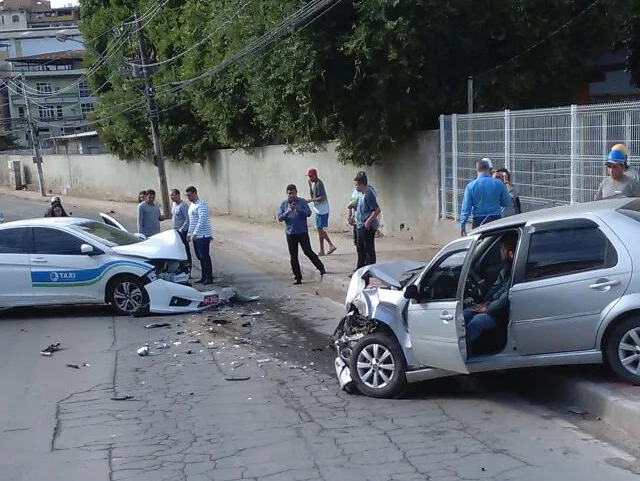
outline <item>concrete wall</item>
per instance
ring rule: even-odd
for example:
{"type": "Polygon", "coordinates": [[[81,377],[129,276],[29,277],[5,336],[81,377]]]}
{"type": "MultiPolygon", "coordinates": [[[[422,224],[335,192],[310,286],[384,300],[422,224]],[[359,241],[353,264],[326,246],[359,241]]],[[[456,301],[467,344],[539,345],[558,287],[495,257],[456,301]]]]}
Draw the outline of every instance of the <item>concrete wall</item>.
{"type": "MultiPolygon", "coordinates": [[[[229,150],[219,151],[201,164],[168,162],[167,169],[169,188],[176,187],[183,191],[187,185],[196,184],[202,197],[209,202],[212,212],[262,220],[274,220],[279,203],[286,198],[285,190],[287,183],[295,183],[302,197],[309,197],[306,173],[308,168],[315,167],[326,186],[331,208],[330,230],[346,230],[346,207],[353,188],[353,177],[359,168],[339,164],[334,143],[326,145],[326,151],[301,155],[285,153],[282,146],[274,146],[257,149],[253,154],[229,150]]],[[[368,174],[370,183],[376,188],[382,211],[381,223],[384,234],[438,244],[449,240],[456,234],[451,221],[440,223],[439,217],[439,136],[437,131],[418,133],[414,139],[385,158],[383,165],[364,169],[368,174]]],[[[158,187],[156,168],[149,162],[124,162],[110,155],[45,155],[43,164],[46,186],[51,192],[81,196],[94,196],[115,200],[134,200],[141,189],[158,187]]],[[[30,157],[0,155],[0,178],[7,184],[7,159],[20,159],[25,163],[32,183],[36,182],[35,167],[30,157]]]]}

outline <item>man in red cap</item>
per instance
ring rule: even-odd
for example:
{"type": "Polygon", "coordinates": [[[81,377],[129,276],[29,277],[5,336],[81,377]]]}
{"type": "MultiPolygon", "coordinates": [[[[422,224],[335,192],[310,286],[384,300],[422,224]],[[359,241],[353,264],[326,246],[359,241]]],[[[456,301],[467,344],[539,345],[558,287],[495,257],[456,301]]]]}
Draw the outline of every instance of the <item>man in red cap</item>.
{"type": "Polygon", "coordinates": [[[310,168],[307,173],[310,192],[310,198],[308,202],[313,204],[316,215],[316,227],[318,231],[320,250],[318,254],[320,256],[330,255],[337,249],[332,243],[326,231],[330,210],[325,187],[322,181],[318,178],[318,174],[316,168],[310,168]],[[325,239],[329,246],[329,250],[325,253],[325,239]]]}

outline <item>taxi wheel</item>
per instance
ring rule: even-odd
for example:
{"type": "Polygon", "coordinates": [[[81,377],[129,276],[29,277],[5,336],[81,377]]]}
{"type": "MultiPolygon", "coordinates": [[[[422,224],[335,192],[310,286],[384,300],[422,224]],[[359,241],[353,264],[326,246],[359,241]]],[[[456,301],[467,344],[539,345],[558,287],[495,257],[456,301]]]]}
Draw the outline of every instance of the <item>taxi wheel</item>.
{"type": "Polygon", "coordinates": [[[119,276],[110,281],[107,290],[107,300],[120,315],[137,315],[143,312],[148,307],[149,299],[142,280],[136,276],[130,275],[119,276]]]}
{"type": "Polygon", "coordinates": [[[359,392],[367,396],[378,398],[393,398],[401,394],[405,389],[407,383],[406,378],[406,362],[402,350],[396,341],[390,336],[384,333],[377,332],[361,338],[351,352],[349,363],[351,376],[359,392]]]}

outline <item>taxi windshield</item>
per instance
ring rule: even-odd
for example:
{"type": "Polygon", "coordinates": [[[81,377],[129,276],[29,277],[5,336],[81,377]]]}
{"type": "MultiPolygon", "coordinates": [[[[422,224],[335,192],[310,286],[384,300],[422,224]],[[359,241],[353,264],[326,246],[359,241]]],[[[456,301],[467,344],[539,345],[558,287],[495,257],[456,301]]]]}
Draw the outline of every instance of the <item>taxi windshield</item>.
{"type": "Polygon", "coordinates": [[[100,222],[94,221],[86,221],[76,224],[70,225],[69,227],[84,234],[109,247],[128,245],[141,242],[141,239],[127,232],[100,222]]]}

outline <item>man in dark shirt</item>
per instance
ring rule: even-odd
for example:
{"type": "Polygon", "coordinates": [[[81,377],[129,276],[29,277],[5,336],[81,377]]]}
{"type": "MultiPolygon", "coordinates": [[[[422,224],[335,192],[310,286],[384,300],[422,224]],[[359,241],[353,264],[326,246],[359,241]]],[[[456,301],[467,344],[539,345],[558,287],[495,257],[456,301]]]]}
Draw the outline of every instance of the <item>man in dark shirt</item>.
{"type": "Polygon", "coordinates": [[[483,302],[471,308],[465,309],[463,313],[466,326],[467,338],[471,346],[480,336],[483,330],[494,328],[498,326],[497,320],[508,318],[509,314],[509,291],[512,266],[517,243],[517,234],[513,233],[506,233],[502,239],[502,254],[504,265],[496,280],[485,296],[483,302]]]}
{"type": "Polygon", "coordinates": [[[291,266],[294,276],[294,284],[301,284],[302,277],[301,270],[298,258],[298,244],[301,247],[304,253],[323,276],[325,272],[325,267],[311,247],[308,231],[307,219],[311,216],[311,210],[306,200],[302,199],[297,196],[297,189],[295,185],[291,184],[287,186],[287,199],[281,203],[278,215],[278,220],[285,223],[286,227],[286,234],[291,266]]]}

